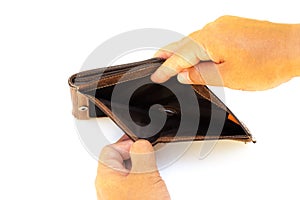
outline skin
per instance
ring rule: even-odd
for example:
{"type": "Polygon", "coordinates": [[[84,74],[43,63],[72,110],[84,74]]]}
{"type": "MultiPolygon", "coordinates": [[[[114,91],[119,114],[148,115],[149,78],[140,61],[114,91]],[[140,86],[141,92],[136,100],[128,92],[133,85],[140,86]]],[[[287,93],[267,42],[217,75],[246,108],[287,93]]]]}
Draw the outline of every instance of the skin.
{"type": "Polygon", "coordinates": [[[300,24],[280,24],[231,16],[224,16],[211,23],[207,24],[204,28],[193,33],[179,41],[171,44],[163,48],[156,53],[154,57],[161,57],[167,59],[159,69],[153,74],[151,78],[153,82],[161,83],[166,81],[171,77],[177,75],[178,80],[182,83],[187,84],[203,84],[217,86],[223,86],[235,89],[256,91],[270,89],[283,83],[300,74],[300,24]],[[202,62],[208,60],[212,62],[202,62]]]}
{"type": "MultiPolygon", "coordinates": [[[[184,84],[205,84],[217,86],[225,86],[233,89],[250,90],[264,90],[272,88],[285,82],[296,76],[300,76],[300,24],[278,24],[265,21],[261,21],[230,16],[223,16],[205,26],[204,28],[193,33],[179,41],[171,44],[159,50],[154,57],[161,57],[167,59],[164,63],[151,77],[153,82],[161,83],[176,75],[179,81],[184,84]]],[[[108,146],[103,149],[100,156],[97,177],[95,182],[98,199],[110,200],[127,199],[133,200],[137,199],[156,200],[154,199],[166,200],[170,198],[167,188],[157,169],[154,151],[150,143],[145,140],[140,140],[134,143],[125,137],[118,142],[108,146]],[[125,165],[124,161],[131,158],[131,165],[125,165]]]]}
{"type": "Polygon", "coordinates": [[[97,177],[95,182],[98,200],[119,200],[123,199],[138,200],[142,199],[149,200],[155,200],[159,199],[164,200],[169,200],[170,198],[167,188],[157,169],[154,151],[152,146],[147,140],[139,140],[134,143],[130,140],[126,139],[127,140],[120,141],[114,144],[107,146],[102,150],[99,161],[97,177]],[[124,161],[130,158],[131,160],[130,166],[124,165],[124,161]]]}

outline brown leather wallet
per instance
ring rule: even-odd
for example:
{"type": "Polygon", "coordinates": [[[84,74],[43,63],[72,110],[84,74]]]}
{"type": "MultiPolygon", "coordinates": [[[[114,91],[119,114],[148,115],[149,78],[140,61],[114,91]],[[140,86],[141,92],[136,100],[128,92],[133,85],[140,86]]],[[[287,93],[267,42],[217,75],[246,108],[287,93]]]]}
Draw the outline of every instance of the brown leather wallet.
{"type": "Polygon", "coordinates": [[[68,81],[71,91],[71,96],[73,104],[73,114],[77,119],[84,120],[94,117],[110,117],[131,139],[135,141],[141,138],[146,139],[154,145],[157,143],[198,140],[205,140],[228,139],[246,142],[255,142],[248,130],[226,106],[208,87],[201,85],[188,85],[180,84],[175,77],[163,84],[158,84],[151,82],[150,76],[164,61],[164,59],[158,58],[152,58],[144,61],[84,71],[71,76],[68,81]]]}

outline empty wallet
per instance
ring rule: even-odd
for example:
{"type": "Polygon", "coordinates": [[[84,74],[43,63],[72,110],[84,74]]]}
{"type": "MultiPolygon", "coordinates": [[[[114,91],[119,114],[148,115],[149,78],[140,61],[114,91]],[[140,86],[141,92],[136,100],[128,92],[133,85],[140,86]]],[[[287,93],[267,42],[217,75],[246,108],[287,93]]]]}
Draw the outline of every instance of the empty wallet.
{"type": "Polygon", "coordinates": [[[165,61],[161,58],[153,58],[147,60],[126,64],[107,67],[80,72],[71,76],[68,81],[70,87],[73,106],[73,114],[77,119],[84,120],[96,117],[109,117],[134,141],[141,139],[146,139],[154,145],[158,143],[199,140],[210,140],[227,139],[245,142],[256,142],[246,127],[207,86],[201,85],[188,85],[180,84],[175,77],[162,84],[152,83],[149,76],[165,61]]]}

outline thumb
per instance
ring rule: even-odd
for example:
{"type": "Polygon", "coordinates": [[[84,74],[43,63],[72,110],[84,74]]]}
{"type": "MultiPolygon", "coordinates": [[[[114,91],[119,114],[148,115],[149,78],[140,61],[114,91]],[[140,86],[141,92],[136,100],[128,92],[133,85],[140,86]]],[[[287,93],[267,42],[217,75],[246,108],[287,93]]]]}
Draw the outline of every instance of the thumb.
{"type": "Polygon", "coordinates": [[[131,169],[131,173],[146,173],[150,172],[157,171],[157,167],[156,163],[155,154],[154,150],[151,144],[146,140],[137,140],[131,147],[130,152],[132,168],[131,169]]]}

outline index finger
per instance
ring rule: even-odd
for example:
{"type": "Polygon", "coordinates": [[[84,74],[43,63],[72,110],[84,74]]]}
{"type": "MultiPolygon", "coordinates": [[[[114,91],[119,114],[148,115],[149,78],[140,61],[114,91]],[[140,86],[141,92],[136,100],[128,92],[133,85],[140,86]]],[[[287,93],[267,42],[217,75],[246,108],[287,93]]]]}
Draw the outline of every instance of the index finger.
{"type": "Polygon", "coordinates": [[[179,73],[185,69],[189,68],[197,64],[202,60],[210,60],[209,57],[205,51],[204,48],[197,44],[191,39],[189,38],[184,39],[189,41],[188,42],[184,42],[186,43],[181,47],[170,57],[152,74],[151,79],[154,82],[158,83],[162,83],[166,81],[173,76],[177,75],[179,73]]]}

